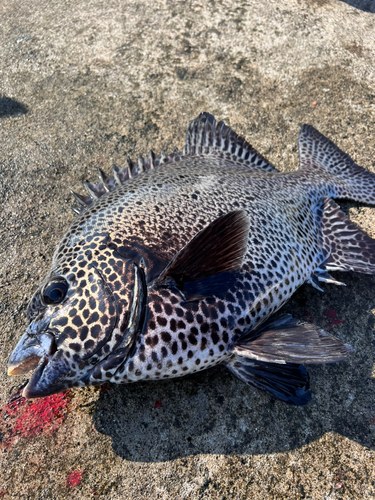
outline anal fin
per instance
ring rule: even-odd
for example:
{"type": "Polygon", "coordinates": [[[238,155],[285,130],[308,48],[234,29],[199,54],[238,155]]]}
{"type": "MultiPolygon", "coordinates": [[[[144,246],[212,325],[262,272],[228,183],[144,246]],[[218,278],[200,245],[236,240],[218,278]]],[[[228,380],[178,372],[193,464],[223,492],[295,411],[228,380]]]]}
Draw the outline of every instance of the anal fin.
{"type": "Polygon", "coordinates": [[[326,269],[329,271],[339,270],[344,271],[352,271],[375,275],[375,240],[371,238],[355,224],[350,221],[333,200],[327,199],[325,202],[322,220],[323,228],[323,242],[329,256],[326,263],[326,269]]]}
{"type": "Polygon", "coordinates": [[[324,292],[324,291],[320,286],[319,279],[314,273],[313,275],[309,280],[308,278],[307,283],[311,285],[318,290],[322,292],[324,292]]]}

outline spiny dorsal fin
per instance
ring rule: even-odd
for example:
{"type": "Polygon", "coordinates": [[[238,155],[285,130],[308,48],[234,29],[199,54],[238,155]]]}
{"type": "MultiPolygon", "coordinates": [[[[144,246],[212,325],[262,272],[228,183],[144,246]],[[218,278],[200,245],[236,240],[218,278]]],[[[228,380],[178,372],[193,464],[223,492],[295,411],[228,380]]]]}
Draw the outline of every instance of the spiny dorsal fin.
{"type": "Polygon", "coordinates": [[[242,137],[235,132],[221,121],[217,125],[214,116],[206,112],[200,114],[197,118],[190,123],[187,133],[186,140],[182,155],[186,156],[205,155],[218,156],[222,158],[228,159],[236,163],[247,166],[251,170],[267,172],[277,172],[277,169],[272,165],[261,155],[242,137]]]}
{"type": "Polygon", "coordinates": [[[73,194],[81,206],[71,208],[75,213],[79,214],[108,192],[114,191],[119,186],[125,184],[131,179],[165,164],[177,163],[181,158],[181,154],[176,148],[173,153],[166,155],[162,153],[158,158],[151,149],[149,158],[145,159],[140,155],[136,164],[127,156],[126,167],[122,168],[113,165],[113,175],[109,176],[100,169],[98,169],[99,184],[85,182],[84,185],[90,197],[85,197],[84,203],[77,199],[78,195],[73,194]]]}
{"type": "Polygon", "coordinates": [[[200,155],[206,155],[220,157],[236,164],[243,165],[252,170],[266,172],[278,172],[275,168],[247,142],[221,121],[217,125],[215,118],[208,113],[202,113],[190,123],[187,133],[186,143],[181,154],[176,147],[173,152],[167,155],[162,151],[158,158],[151,149],[148,159],[140,156],[136,164],[127,156],[127,165],[123,168],[113,166],[113,176],[109,176],[99,169],[99,183],[83,183],[90,197],[90,202],[72,209],[77,213],[81,213],[89,206],[108,192],[113,191],[118,185],[126,183],[131,179],[156,168],[162,165],[176,163],[185,157],[200,155]]]}
{"type": "Polygon", "coordinates": [[[217,274],[237,270],[241,267],[243,257],[246,251],[249,231],[249,220],[247,214],[243,211],[233,211],[218,218],[197,234],[173,259],[155,283],[162,286],[172,280],[174,285],[182,290],[184,283],[204,279],[217,274]]]}

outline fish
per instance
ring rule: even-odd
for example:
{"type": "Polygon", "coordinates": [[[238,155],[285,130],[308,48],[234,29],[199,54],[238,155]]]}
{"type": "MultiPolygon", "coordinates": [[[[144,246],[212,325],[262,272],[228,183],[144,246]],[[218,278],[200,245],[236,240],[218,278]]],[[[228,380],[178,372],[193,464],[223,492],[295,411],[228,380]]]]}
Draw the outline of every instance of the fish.
{"type": "Polygon", "coordinates": [[[107,383],[122,384],[179,377],[221,364],[247,385],[256,387],[285,402],[297,405],[306,404],[312,397],[306,364],[339,362],[347,359],[352,348],[315,325],[278,312],[302,284],[307,283],[321,290],[323,284],[344,285],[328,273],[339,270],[375,275],[375,241],[349,220],[333,200],[338,197],[374,205],[375,193],[375,175],[358,165],[332,142],[310,125],[302,125],[298,138],[299,166],[297,171],[280,172],[244,139],[223,123],[205,111],[189,124],[184,150],[158,156],[151,150],[148,158],[140,157],[134,164],[128,157],[126,167],[114,166],[111,177],[99,169],[99,183],[85,183],[88,196],[72,193],[79,205],[73,208],[77,215],[55,250],[50,271],[32,297],[27,310],[28,326],[9,358],[8,375],[15,375],[33,372],[22,394],[29,399],[47,396],[68,389],[107,383]]]}

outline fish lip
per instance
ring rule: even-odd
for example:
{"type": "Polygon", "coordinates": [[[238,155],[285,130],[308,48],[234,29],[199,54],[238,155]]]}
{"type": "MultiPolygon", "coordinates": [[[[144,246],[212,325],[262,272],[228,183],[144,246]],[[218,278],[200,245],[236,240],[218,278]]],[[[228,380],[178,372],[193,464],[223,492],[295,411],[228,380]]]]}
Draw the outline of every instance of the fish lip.
{"type": "Polygon", "coordinates": [[[9,359],[8,366],[8,375],[11,376],[24,374],[38,367],[41,359],[45,357],[50,358],[57,349],[55,339],[55,333],[49,328],[37,334],[30,334],[27,329],[25,333],[20,339],[16,347],[13,351],[9,359]]]}
{"type": "Polygon", "coordinates": [[[30,371],[34,369],[38,366],[39,363],[41,358],[39,356],[35,355],[31,355],[19,362],[14,364],[8,364],[8,371],[7,369],[8,376],[21,375],[30,371]]]}
{"type": "Polygon", "coordinates": [[[39,363],[31,378],[25,388],[23,389],[22,396],[28,399],[32,399],[40,396],[36,388],[36,386],[42,375],[44,368],[48,365],[48,361],[46,357],[41,357],[39,363]]]}
{"type": "Polygon", "coordinates": [[[48,388],[42,387],[38,387],[40,381],[43,375],[44,369],[48,366],[49,359],[45,356],[41,358],[41,359],[37,367],[28,383],[24,389],[21,395],[27,399],[33,399],[37,398],[44,397],[60,392],[66,388],[65,384],[62,383],[58,384],[54,384],[48,388]]]}

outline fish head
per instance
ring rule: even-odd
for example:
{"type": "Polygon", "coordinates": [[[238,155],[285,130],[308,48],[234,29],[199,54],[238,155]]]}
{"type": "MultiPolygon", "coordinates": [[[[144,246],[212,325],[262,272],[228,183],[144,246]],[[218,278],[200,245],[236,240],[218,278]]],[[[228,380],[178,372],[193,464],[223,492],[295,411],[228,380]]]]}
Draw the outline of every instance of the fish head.
{"type": "Polygon", "coordinates": [[[139,308],[135,307],[139,301],[139,276],[142,270],[132,261],[123,259],[109,248],[92,253],[82,252],[73,259],[68,266],[55,268],[44,281],[32,297],[27,312],[29,323],[24,333],[10,357],[8,365],[8,375],[16,375],[35,370],[23,393],[26,398],[44,397],[72,387],[91,385],[101,381],[89,376],[97,364],[106,359],[113,351],[122,346],[125,358],[136,331],[139,319],[139,308]],[[138,295],[134,298],[134,288],[136,280],[138,295]]]}

